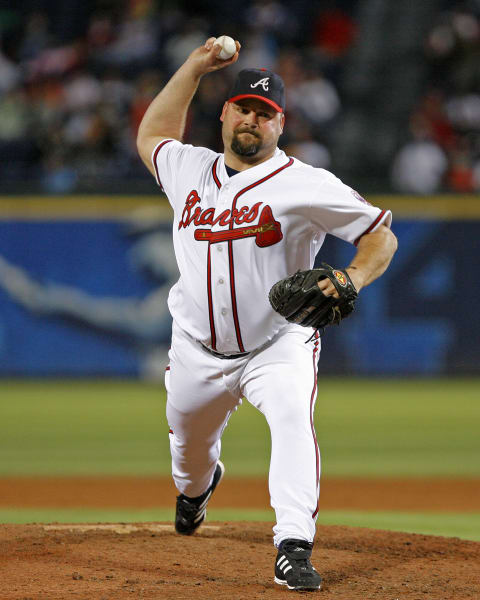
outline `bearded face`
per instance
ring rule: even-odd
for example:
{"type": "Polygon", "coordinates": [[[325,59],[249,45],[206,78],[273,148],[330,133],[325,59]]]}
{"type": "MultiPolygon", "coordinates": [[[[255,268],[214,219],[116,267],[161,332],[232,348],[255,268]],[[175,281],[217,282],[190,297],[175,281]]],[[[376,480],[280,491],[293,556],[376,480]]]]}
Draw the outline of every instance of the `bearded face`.
{"type": "Polygon", "coordinates": [[[273,155],[280,135],[283,131],[284,115],[277,112],[266,103],[255,98],[247,98],[234,103],[225,102],[220,119],[222,123],[222,135],[225,151],[242,163],[255,164],[273,155]]]}
{"type": "Polygon", "coordinates": [[[241,127],[239,130],[234,131],[231,144],[231,151],[240,156],[248,156],[248,157],[256,155],[262,145],[262,140],[260,135],[255,131],[249,130],[241,127]]]}

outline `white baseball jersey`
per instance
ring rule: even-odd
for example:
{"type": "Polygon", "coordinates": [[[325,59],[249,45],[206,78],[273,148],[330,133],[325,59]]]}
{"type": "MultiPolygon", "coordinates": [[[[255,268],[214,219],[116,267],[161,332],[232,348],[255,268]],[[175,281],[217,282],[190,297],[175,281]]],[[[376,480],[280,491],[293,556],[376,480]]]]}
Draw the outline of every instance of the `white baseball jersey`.
{"type": "Polygon", "coordinates": [[[172,139],[165,139],[155,147],[152,157],[158,183],[164,190],[174,211],[173,240],[181,278],[171,290],[168,303],[171,314],[180,327],[196,340],[220,353],[231,354],[253,351],[272,339],[288,323],[270,307],[268,292],[275,282],[300,270],[310,269],[327,233],[354,244],[363,234],[373,231],[381,224],[390,225],[392,213],[370,205],[358,194],[328,171],[307,165],[277,149],[273,157],[230,178],[225,167],[224,156],[208,149],[184,144],[172,139]]]}

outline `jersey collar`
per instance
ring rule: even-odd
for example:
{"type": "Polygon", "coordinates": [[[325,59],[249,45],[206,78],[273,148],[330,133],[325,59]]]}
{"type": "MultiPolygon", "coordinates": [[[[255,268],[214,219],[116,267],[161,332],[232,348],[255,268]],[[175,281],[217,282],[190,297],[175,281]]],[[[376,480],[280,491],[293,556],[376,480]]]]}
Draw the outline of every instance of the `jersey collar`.
{"type": "Polygon", "coordinates": [[[286,154],[277,147],[274,154],[271,158],[264,162],[240,172],[230,179],[226,171],[224,154],[219,155],[218,160],[214,166],[213,173],[216,183],[223,187],[226,183],[230,183],[236,187],[237,183],[243,187],[251,182],[262,178],[283,165],[288,160],[286,154]]]}

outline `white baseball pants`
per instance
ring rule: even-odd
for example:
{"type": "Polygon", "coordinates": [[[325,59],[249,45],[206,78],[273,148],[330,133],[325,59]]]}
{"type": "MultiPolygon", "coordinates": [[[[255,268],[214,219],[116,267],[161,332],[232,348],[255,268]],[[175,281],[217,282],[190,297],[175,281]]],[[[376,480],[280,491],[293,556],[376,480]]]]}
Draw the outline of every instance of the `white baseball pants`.
{"type": "Polygon", "coordinates": [[[233,359],[221,359],[212,355],[174,323],[169,367],[166,372],[167,406],[173,478],[178,491],[190,497],[200,496],[209,486],[221,451],[221,437],[229,418],[244,397],[266,417],[271,433],[271,454],[269,478],[269,491],[277,522],[274,528],[274,543],[277,547],[285,538],[296,538],[312,542],[315,534],[320,474],[320,456],[313,424],[313,416],[317,387],[317,364],[320,341],[317,336],[305,344],[312,330],[293,325],[285,328],[265,346],[244,357],[233,359]]]}

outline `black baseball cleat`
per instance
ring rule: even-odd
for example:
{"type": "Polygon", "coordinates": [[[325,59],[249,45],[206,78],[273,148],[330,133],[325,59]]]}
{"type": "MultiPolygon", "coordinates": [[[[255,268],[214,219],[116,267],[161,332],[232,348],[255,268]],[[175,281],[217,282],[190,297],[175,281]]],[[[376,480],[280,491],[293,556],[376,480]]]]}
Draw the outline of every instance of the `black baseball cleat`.
{"type": "Polygon", "coordinates": [[[279,547],[275,565],[275,583],[287,586],[289,590],[306,591],[312,591],[321,589],[322,579],[310,562],[313,544],[303,540],[291,539],[287,539],[282,541],[279,547]]]}
{"type": "Polygon", "coordinates": [[[176,506],[175,527],[177,533],[184,535],[192,535],[205,519],[206,513],[206,507],[211,496],[216,487],[223,477],[225,470],[223,463],[219,460],[214,475],[213,480],[209,488],[202,495],[195,498],[191,498],[181,494],[177,498],[176,506]]]}

